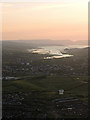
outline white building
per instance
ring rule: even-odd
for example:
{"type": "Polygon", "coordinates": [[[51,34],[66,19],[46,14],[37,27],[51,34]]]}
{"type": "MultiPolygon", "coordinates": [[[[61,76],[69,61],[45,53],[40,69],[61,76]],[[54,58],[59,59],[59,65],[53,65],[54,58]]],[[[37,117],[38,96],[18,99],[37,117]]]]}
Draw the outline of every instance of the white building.
{"type": "Polygon", "coordinates": [[[26,63],[27,66],[31,65],[29,64],[31,63],[26,63]]]}
{"type": "Polygon", "coordinates": [[[62,89],[59,90],[59,95],[60,95],[64,94],[64,90],[62,89]]]}

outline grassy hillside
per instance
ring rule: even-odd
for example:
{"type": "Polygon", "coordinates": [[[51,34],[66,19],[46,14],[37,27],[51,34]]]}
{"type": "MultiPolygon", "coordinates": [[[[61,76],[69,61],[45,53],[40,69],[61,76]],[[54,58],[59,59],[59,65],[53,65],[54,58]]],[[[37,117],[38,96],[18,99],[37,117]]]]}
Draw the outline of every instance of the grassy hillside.
{"type": "Polygon", "coordinates": [[[60,76],[56,75],[58,76],[46,76],[48,77],[42,76],[26,76],[22,77],[18,80],[7,81],[3,81],[3,92],[7,93],[20,92],[26,92],[24,93],[34,91],[39,91],[44,92],[42,91],[51,92],[51,95],[53,91],[56,95],[57,94],[59,89],[64,89],[65,91],[64,97],[65,96],[69,95],[72,96],[82,96],[82,98],[85,97],[87,97],[88,93],[87,90],[88,92],[88,88],[87,79],[89,79],[85,76],[83,76],[83,78],[79,76],[75,77],[76,76],[67,76],[69,77],[60,76]]]}

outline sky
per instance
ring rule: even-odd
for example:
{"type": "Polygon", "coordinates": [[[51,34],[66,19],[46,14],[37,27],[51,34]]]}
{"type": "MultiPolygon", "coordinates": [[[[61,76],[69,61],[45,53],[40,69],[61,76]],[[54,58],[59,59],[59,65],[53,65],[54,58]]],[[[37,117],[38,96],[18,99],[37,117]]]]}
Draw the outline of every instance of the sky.
{"type": "Polygon", "coordinates": [[[67,0],[69,1],[64,0],[60,0],[59,2],[19,2],[13,2],[3,3],[2,6],[2,32],[2,39],[5,40],[35,40],[39,39],[39,40],[43,39],[60,40],[71,40],[75,41],[80,40],[87,40],[88,38],[88,0],[67,0]]]}

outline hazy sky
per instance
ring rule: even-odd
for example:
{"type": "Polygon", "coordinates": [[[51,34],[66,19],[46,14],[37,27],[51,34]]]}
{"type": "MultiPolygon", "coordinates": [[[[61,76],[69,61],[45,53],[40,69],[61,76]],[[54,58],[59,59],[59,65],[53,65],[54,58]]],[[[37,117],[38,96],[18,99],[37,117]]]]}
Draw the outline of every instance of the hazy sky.
{"type": "Polygon", "coordinates": [[[3,15],[2,14],[3,22],[2,27],[4,28],[2,29],[3,35],[2,33],[3,40],[18,40],[25,39],[23,40],[42,39],[63,40],[87,40],[88,38],[88,0],[60,0],[60,2],[44,2],[38,2],[20,3],[3,3],[3,11],[2,9],[3,15]]]}

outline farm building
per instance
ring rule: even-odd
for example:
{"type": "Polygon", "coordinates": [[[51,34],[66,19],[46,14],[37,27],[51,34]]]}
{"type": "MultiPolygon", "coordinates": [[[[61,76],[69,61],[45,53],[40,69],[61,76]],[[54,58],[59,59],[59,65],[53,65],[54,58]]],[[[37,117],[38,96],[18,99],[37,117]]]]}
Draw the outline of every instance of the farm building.
{"type": "Polygon", "coordinates": [[[64,90],[62,89],[59,90],[59,95],[60,95],[64,94],[64,90]]]}

